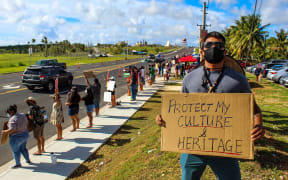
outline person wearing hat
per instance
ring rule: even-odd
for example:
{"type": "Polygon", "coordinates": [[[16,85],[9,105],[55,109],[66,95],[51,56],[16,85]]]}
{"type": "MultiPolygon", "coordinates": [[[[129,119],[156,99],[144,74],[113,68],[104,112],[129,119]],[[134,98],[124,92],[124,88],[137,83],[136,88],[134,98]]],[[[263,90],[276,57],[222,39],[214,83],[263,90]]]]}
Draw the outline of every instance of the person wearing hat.
{"type": "Polygon", "coordinates": [[[80,120],[78,116],[79,110],[79,105],[81,98],[78,92],[78,90],[76,86],[73,86],[67,96],[67,100],[65,104],[67,107],[68,105],[68,114],[72,122],[73,129],[70,131],[72,132],[79,128],[80,122],[80,120]]]}
{"type": "MultiPolygon", "coordinates": [[[[199,92],[204,93],[252,93],[246,77],[242,74],[228,67],[224,66],[224,58],[226,53],[225,48],[225,39],[223,35],[217,32],[211,32],[206,35],[201,46],[200,52],[205,61],[204,65],[192,71],[184,77],[182,87],[182,93],[195,93],[199,92]]],[[[207,165],[211,167],[218,179],[227,179],[240,180],[241,178],[240,170],[238,160],[233,158],[220,157],[186,154],[181,154],[180,162],[182,170],[182,180],[191,179],[200,179],[207,165]]],[[[265,129],[262,125],[262,117],[260,109],[254,101],[254,128],[251,133],[252,141],[255,141],[263,137],[265,133],[265,129]]],[[[165,127],[165,122],[160,114],[158,114],[155,119],[156,123],[160,126],[165,127]]]]}
{"type": "Polygon", "coordinates": [[[109,79],[108,83],[107,88],[109,87],[109,83],[115,82],[114,87],[112,91],[110,90],[107,91],[111,92],[111,108],[116,106],[116,95],[115,97],[116,84],[114,76],[111,76],[109,79]]]}
{"type": "Polygon", "coordinates": [[[56,130],[57,136],[56,140],[61,140],[63,138],[62,134],[63,130],[62,127],[62,123],[64,123],[64,116],[63,112],[62,103],[60,98],[61,98],[59,94],[59,90],[57,89],[55,89],[55,95],[53,97],[54,102],[52,106],[52,111],[50,117],[50,122],[51,124],[56,126],[56,130]]]}
{"type": "Polygon", "coordinates": [[[31,163],[29,156],[29,153],[26,147],[27,141],[29,137],[29,134],[27,128],[27,124],[28,122],[26,116],[17,112],[17,107],[15,104],[9,106],[6,112],[9,119],[8,122],[8,129],[2,131],[2,135],[9,134],[9,143],[12,150],[14,159],[16,164],[10,168],[17,168],[21,167],[20,157],[21,155],[22,154],[27,163],[31,163]]]}
{"type": "Polygon", "coordinates": [[[37,105],[36,101],[33,97],[29,97],[24,101],[30,108],[30,109],[28,113],[28,118],[32,121],[33,121],[34,126],[33,131],[34,138],[38,141],[37,142],[38,151],[33,154],[35,155],[41,155],[44,151],[45,153],[44,146],[45,141],[44,136],[44,125],[45,123],[41,112],[41,108],[37,105]]]}

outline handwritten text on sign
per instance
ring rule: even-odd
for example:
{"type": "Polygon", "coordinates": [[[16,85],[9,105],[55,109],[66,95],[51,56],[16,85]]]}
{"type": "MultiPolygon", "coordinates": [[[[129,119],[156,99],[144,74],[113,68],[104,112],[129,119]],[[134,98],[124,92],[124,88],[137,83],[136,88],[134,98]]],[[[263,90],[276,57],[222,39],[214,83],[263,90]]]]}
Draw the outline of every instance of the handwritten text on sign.
{"type": "Polygon", "coordinates": [[[163,118],[166,122],[166,128],[162,128],[162,150],[172,151],[195,154],[217,156],[234,157],[248,159],[253,158],[253,146],[250,135],[250,132],[253,125],[252,94],[183,94],[177,93],[179,94],[170,94],[162,96],[162,114],[163,118]]]}

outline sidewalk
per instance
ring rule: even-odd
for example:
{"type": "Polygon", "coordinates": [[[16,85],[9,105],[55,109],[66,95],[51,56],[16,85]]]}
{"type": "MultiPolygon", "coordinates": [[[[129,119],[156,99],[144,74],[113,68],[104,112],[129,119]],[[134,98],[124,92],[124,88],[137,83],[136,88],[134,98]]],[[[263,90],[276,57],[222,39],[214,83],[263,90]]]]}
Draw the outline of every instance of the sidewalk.
{"type": "MultiPolygon", "coordinates": [[[[29,152],[31,160],[34,163],[30,165],[22,162],[22,168],[16,169],[9,169],[5,165],[0,168],[6,168],[7,170],[0,175],[0,180],[24,180],[22,179],[37,180],[61,180],[67,177],[94,152],[99,148],[137,111],[155,92],[164,86],[164,82],[161,78],[156,80],[156,83],[149,87],[146,83],[146,89],[144,86],[144,91],[138,91],[137,100],[131,102],[130,97],[126,94],[116,100],[121,101],[121,105],[114,108],[109,108],[107,105],[100,109],[100,115],[93,120],[94,126],[88,129],[86,127],[88,123],[88,117],[81,119],[80,128],[76,131],[71,133],[66,129],[71,129],[71,126],[64,130],[64,139],[60,141],[51,141],[47,140],[46,142],[48,142],[45,147],[46,153],[40,156],[33,156],[32,153],[36,150],[32,148],[29,152]],[[50,158],[50,152],[54,152],[57,157],[57,164],[53,165],[50,158]]],[[[6,164],[12,164],[11,162],[6,164]]],[[[20,158],[23,160],[23,157],[20,158]]]]}

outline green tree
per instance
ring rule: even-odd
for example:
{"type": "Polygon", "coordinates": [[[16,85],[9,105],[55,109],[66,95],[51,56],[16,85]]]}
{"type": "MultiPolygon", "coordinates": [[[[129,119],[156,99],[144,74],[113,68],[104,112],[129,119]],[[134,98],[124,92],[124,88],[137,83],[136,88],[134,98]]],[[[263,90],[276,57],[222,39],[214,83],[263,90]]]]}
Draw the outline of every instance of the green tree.
{"type": "Polygon", "coordinates": [[[246,58],[251,60],[251,57],[254,53],[259,51],[253,51],[254,48],[260,48],[263,52],[264,46],[264,35],[268,32],[264,31],[264,29],[271,24],[262,25],[261,23],[261,19],[260,15],[249,15],[247,16],[241,16],[240,20],[236,20],[234,25],[233,25],[226,29],[223,33],[227,40],[227,46],[226,48],[231,55],[236,57],[238,59],[242,59],[246,58]]]}

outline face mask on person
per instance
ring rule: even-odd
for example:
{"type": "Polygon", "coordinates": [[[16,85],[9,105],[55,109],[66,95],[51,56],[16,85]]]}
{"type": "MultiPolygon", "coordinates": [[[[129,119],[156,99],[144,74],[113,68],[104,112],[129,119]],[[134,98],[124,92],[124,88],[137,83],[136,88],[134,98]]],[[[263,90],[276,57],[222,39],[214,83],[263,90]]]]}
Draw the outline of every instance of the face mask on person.
{"type": "Polygon", "coordinates": [[[212,64],[215,64],[221,62],[224,57],[224,50],[222,50],[216,47],[211,47],[206,50],[204,50],[204,56],[207,61],[212,64]]]}
{"type": "Polygon", "coordinates": [[[10,118],[11,117],[9,113],[7,113],[7,117],[10,118]]]}

